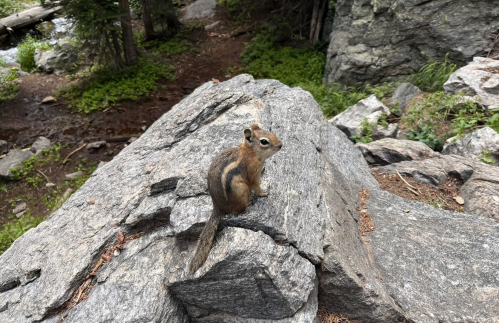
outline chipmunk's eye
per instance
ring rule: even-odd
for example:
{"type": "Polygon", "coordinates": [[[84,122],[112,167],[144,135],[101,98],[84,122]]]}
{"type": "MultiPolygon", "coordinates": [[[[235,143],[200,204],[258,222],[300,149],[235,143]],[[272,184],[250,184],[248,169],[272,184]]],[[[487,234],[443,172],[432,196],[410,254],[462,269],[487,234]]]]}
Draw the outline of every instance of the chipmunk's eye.
{"type": "Polygon", "coordinates": [[[261,139],[260,141],[261,145],[265,146],[269,144],[268,140],[266,139],[261,139]]]}

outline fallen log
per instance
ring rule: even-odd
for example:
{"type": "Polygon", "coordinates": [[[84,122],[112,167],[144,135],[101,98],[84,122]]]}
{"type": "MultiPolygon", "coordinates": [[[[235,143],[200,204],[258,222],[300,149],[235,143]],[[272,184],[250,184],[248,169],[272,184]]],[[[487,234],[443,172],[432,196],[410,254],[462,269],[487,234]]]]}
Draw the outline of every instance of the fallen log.
{"type": "Polygon", "coordinates": [[[39,22],[44,19],[48,17],[58,11],[60,7],[51,8],[47,9],[40,6],[38,6],[12,15],[4,18],[0,19],[0,36],[7,34],[11,32],[16,29],[39,22]]]}

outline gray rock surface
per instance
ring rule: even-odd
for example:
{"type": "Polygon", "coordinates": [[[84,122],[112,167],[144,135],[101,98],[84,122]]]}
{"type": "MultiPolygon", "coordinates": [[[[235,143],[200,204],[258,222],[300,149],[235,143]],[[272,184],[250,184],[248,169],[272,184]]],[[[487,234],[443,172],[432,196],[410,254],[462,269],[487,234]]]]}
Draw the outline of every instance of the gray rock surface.
{"type": "Polygon", "coordinates": [[[0,79],[3,79],[11,75],[12,71],[10,68],[2,67],[0,67],[0,79]]]}
{"type": "MultiPolygon", "coordinates": [[[[314,266],[304,258],[299,256],[297,250],[292,247],[279,246],[267,234],[239,228],[226,228],[221,232],[204,265],[192,276],[186,275],[183,268],[172,268],[171,271],[180,275],[173,274],[169,277],[171,293],[185,304],[189,315],[194,318],[204,317],[208,314],[228,314],[233,316],[266,319],[280,319],[293,316],[307,301],[316,281],[316,275],[314,266]],[[218,296],[213,298],[215,290],[218,296]]],[[[313,312],[312,320],[317,315],[313,312]]]]}
{"type": "Polygon", "coordinates": [[[358,103],[350,107],[343,112],[332,118],[329,122],[336,126],[341,130],[349,137],[353,136],[353,135],[361,132],[361,124],[366,117],[369,123],[377,123],[383,111],[386,115],[390,115],[390,111],[382,102],[377,99],[375,95],[371,95],[371,96],[358,102],[358,103]]]}
{"type": "Polygon", "coordinates": [[[458,140],[453,143],[448,144],[443,147],[442,154],[446,155],[451,154],[477,159],[482,156],[485,150],[491,153],[492,157],[499,166],[499,133],[488,127],[484,127],[469,134],[458,140]]]}
{"type": "Polygon", "coordinates": [[[32,157],[34,154],[29,151],[23,151],[19,149],[12,149],[7,153],[6,157],[0,160],[0,178],[5,179],[12,179],[12,174],[11,170],[18,167],[23,167],[22,162],[32,157]]]}
{"type": "Polygon", "coordinates": [[[499,60],[489,59],[481,57],[474,57],[472,62],[456,71],[452,74],[444,85],[445,93],[454,94],[461,92],[465,94],[465,98],[467,98],[484,105],[490,109],[499,108],[499,60]]]}
{"type": "Polygon", "coordinates": [[[98,149],[106,145],[106,141],[95,141],[97,142],[93,142],[86,145],[86,149],[98,149]]]}
{"type": "Polygon", "coordinates": [[[34,150],[35,155],[38,156],[42,154],[43,150],[49,150],[52,146],[51,142],[49,139],[42,136],[40,136],[33,144],[31,148],[33,150],[34,150]]]}
{"type": "Polygon", "coordinates": [[[401,140],[390,138],[386,138],[365,144],[361,143],[356,144],[356,146],[362,153],[369,164],[386,165],[408,160],[418,160],[439,155],[425,144],[421,142],[408,140],[401,140]]]}
{"type": "Polygon", "coordinates": [[[335,313],[368,322],[453,322],[460,321],[493,322],[499,315],[499,282],[495,274],[499,257],[499,225],[490,219],[444,211],[419,203],[407,202],[380,190],[363,157],[343,133],[325,119],[318,105],[309,93],[297,88],[292,89],[274,80],[255,80],[246,74],[216,85],[213,81],[202,85],[158,120],[137,140],[124,149],[107,164],[97,169],[84,185],[45,221],[19,238],[0,258],[0,323],[60,322],[60,314],[53,316],[72,296],[106,250],[116,242],[118,231],[129,237],[138,232],[143,234],[123,247],[91,280],[92,286],[88,298],[64,314],[66,322],[188,322],[268,322],[271,316],[279,322],[313,322],[316,318],[315,296],[320,305],[335,313]],[[284,149],[267,161],[261,184],[270,196],[257,199],[243,214],[226,217],[207,261],[195,275],[188,276],[185,270],[195,248],[195,227],[205,222],[203,210],[209,208],[204,175],[213,157],[222,150],[240,143],[243,129],[253,122],[273,132],[283,141],[284,149]],[[363,187],[373,196],[367,201],[367,211],[375,225],[374,231],[360,235],[359,192],[363,187]],[[198,298],[189,291],[199,291],[211,296],[198,298]],[[245,311],[249,304],[264,304],[245,311]],[[260,299],[265,292],[269,299],[260,299]]]}
{"type": "Polygon", "coordinates": [[[472,175],[474,171],[478,166],[477,162],[470,159],[455,155],[437,155],[437,157],[420,160],[403,161],[384,166],[373,168],[373,171],[379,171],[393,173],[397,171],[401,174],[413,177],[419,181],[433,186],[433,187],[437,188],[451,178],[457,178],[463,183],[467,181],[472,175]]]}
{"type": "Polygon", "coordinates": [[[372,138],[374,141],[386,138],[396,138],[399,131],[399,128],[397,123],[392,123],[385,127],[381,125],[378,125],[373,129],[372,138]]]}
{"type": "Polygon", "coordinates": [[[398,86],[391,99],[390,100],[390,105],[398,105],[399,110],[401,115],[404,113],[409,103],[416,97],[421,93],[420,89],[410,83],[403,83],[398,86]]]}
{"type": "Polygon", "coordinates": [[[72,71],[75,69],[75,65],[79,62],[78,53],[72,48],[70,44],[67,40],[63,39],[53,48],[48,50],[36,49],[35,51],[34,58],[37,70],[41,72],[50,73],[58,73],[66,71],[72,71]]]}
{"type": "Polygon", "coordinates": [[[185,21],[194,19],[211,18],[215,15],[216,4],[216,0],[196,0],[195,2],[181,10],[183,14],[179,21],[185,21]]]}
{"type": "Polygon", "coordinates": [[[376,83],[387,80],[391,80],[398,75],[407,75],[420,68],[431,58],[442,61],[448,52],[451,58],[460,61],[469,61],[475,56],[486,54],[489,50],[493,40],[490,34],[496,32],[499,15],[496,3],[486,0],[469,1],[465,0],[448,1],[436,0],[414,0],[408,1],[386,0],[375,1],[361,0],[338,0],[331,37],[325,74],[325,81],[353,85],[365,81],[376,83]]]}
{"type": "Polygon", "coordinates": [[[4,140],[0,140],[0,155],[6,153],[8,151],[9,147],[9,146],[8,142],[4,140]]]}
{"type": "Polygon", "coordinates": [[[464,209],[467,213],[489,217],[499,221],[499,167],[483,165],[483,166],[476,169],[470,179],[465,183],[461,189],[461,196],[465,199],[464,209]]]}

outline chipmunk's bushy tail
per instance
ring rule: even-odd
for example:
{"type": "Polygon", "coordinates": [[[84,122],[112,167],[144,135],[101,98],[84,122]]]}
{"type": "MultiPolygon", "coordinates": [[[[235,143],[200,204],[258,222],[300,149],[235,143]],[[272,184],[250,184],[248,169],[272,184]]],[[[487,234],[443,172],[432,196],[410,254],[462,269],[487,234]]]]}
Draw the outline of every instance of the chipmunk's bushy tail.
{"type": "Polygon", "coordinates": [[[207,258],[212,246],[218,227],[220,220],[226,215],[218,209],[214,208],[211,216],[206,223],[204,228],[199,238],[197,248],[195,254],[191,260],[188,268],[189,274],[195,273],[204,263],[207,258]]]}

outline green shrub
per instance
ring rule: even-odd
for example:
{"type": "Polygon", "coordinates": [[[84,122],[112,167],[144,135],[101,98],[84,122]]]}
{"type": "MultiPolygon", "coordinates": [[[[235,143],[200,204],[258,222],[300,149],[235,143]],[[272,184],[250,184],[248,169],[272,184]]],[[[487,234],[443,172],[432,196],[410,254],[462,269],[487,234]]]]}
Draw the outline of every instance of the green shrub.
{"type": "Polygon", "coordinates": [[[169,80],[174,80],[174,67],[170,65],[159,62],[154,62],[150,60],[142,60],[138,65],[129,67],[122,70],[113,72],[106,69],[97,70],[88,77],[77,84],[62,88],[56,95],[56,97],[67,97],[70,101],[68,107],[77,109],[80,112],[89,113],[112,105],[116,105],[119,100],[136,100],[139,96],[146,95],[157,89],[156,82],[159,78],[163,77],[169,80]]]}
{"type": "MultiPolygon", "coordinates": [[[[0,77],[0,102],[5,101],[3,100],[11,99],[15,97],[17,93],[18,85],[12,82],[13,80],[17,78],[17,73],[14,71],[10,71],[12,72],[8,75],[0,77]]],[[[0,66],[5,67],[5,61],[3,61],[3,65],[1,61],[0,62],[0,66]]]]}
{"type": "Polygon", "coordinates": [[[434,61],[432,60],[428,61],[419,71],[409,77],[408,81],[413,84],[419,87],[421,90],[430,92],[441,91],[443,90],[443,84],[447,81],[449,77],[456,69],[457,65],[450,62],[447,54],[443,62],[434,61]]]}
{"type": "Polygon", "coordinates": [[[443,138],[437,135],[436,129],[433,124],[434,123],[429,122],[421,125],[417,125],[415,129],[408,129],[408,134],[406,135],[406,139],[415,141],[419,141],[424,143],[430,148],[434,150],[441,151],[443,147],[443,142],[444,144],[443,138]]]}
{"type": "Polygon", "coordinates": [[[491,152],[487,149],[483,149],[481,152],[481,155],[477,158],[482,162],[491,165],[496,165],[496,163],[491,152]]]}
{"type": "Polygon", "coordinates": [[[1,56],[0,57],[0,67],[4,67],[4,68],[6,67],[6,63],[4,58],[1,56]]]}
{"type": "Polygon", "coordinates": [[[361,124],[361,129],[360,133],[357,133],[349,138],[355,141],[355,143],[367,143],[372,142],[372,137],[374,128],[378,125],[375,123],[369,123],[368,119],[366,118],[365,117],[361,124]]]}
{"type": "Polygon", "coordinates": [[[22,69],[29,71],[33,70],[36,66],[34,58],[35,50],[37,49],[41,49],[45,50],[50,49],[50,45],[44,42],[39,41],[35,38],[33,38],[28,34],[24,40],[18,45],[17,58],[18,63],[20,63],[22,69]]]}
{"type": "Polygon", "coordinates": [[[26,232],[30,229],[35,227],[44,220],[43,219],[36,217],[31,216],[28,212],[17,219],[13,219],[9,222],[3,225],[0,231],[0,255],[4,253],[16,239],[26,232]]]}
{"type": "Polygon", "coordinates": [[[151,48],[152,52],[158,54],[176,55],[181,54],[190,50],[191,50],[191,46],[187,41],[182,39],[179,37],[175,37],[167,41],[155,40],[144,43],[141,47],[147,48],[151,48]]]}

